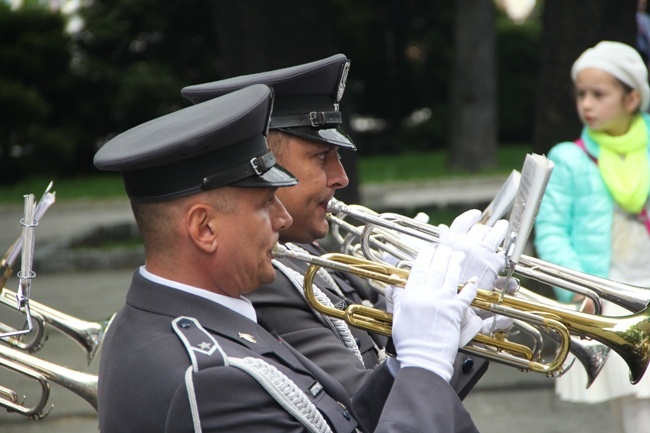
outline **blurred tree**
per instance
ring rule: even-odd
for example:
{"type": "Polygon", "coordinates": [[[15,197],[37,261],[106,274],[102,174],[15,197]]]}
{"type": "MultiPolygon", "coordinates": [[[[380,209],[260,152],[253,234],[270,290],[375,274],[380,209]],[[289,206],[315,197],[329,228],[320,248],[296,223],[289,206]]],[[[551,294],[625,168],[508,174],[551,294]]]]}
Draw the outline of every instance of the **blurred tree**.
{"type": "Polygon", "coordinates": [[[73,79],[69,70],[68,36],[64,33],[65,19],[60,15],[35,5],[12,10],[4,3],[0,1],[0,180],[5,184],[21,180],[24,176],[37,174],[46,176],[73,171],[79,161],[75,151],[75,143],[79,130],[74,123],[74,118],[65,110],[66,102],[75,99],[75,91],[72,84],[73,79]]]}
{"type": "Polygon", "coordinates": [[[451,85],[451,108],[449,151],[451,168],[458,170],[475,171],[492,167],[496,164],[496,152],[498,131],[496,45],[495,21],[496,17],[494,3],[490,0],[457,0],[456,5],[454,45],[454,64],[451,85]]]}
{"type": "Polygon", "coordinates": [[[141,123],[176,110],[188,104],[180,95],[180,89],[186,85],[218,78],[218,60],[216,46],[212,37],[208,3],[200,0],[169,1],[163,2],[152,0],[94,0],[78,11],[85,25],[76,36],[75,71],[88,82],[88,97],[93,99],[93,109],[85,119],[87,127],[92,130],[97,143],[87,143],[93,151],[113,135],[141,123]]]}
{"type": "MultiPolygon", "coordinates": [[[[0,84],[0,108],[3,114],[0,124],[1,177],[16,180],[28,165],[40,174],[59,173],[69,175],[95,173],[91,160],[96,148],[114,135],[135,125],[190,104],[178,95],[182,86],[235,75],[297,64],[343,51],[353,62],[342,107],[348,122],[354,117],[377,119],[380,127],[369,131],[347,126],[362,154],[441,149],[447,145],[450,121],[450,87],[454,49],[452,43],[455,3],[442,0],[336,0],[307,5],[294,0],[286,0],[280,5],[262,1],[236,2],[195,0],[158,2],[151,0],[97,0],[84,3],[78,13],[82,23],[81,30],[70,35],[65,32],[66,18],[43,8],[44,0],[29,0],[30,6],[12,12],[3,2],[0,14],[0,84]],[[23,156],[8,160],[10,154],[23,156]],[[26,155],[35,155],[31,162],[26,155]]],[[[533,32],[524,40],[513,26],[504,36],[509,48],[501,59],[529,58],[534,43],[518,44],[512,41],[535,41],[533,32]]],[[[510,137],[513,131],[528,130],[524,99],[519,98],[515,117],[504,113],[503,135],[510,137]]],[[[534,80],[522,68],[520,74],[529,80],[509,80],[498,89],[511,101],[534,80]]],[[[343,157],[352,180],[356,180],[355,154],[343,157]]]]}
{"type": "Polygon", "coordinates": [[[499,15],[496,22],[497,40],[498,97],[499,117],[499,143],[531,143],[534,113],[534,105],[539,59],[541,25],[539,19],[528,19],[523,23],[516,23],[507,16],[499,15]]]}
{"type": "Polygon", "coordinates": [[[364,118],[377,119],[380,126],[360,132],[361,150],[363,154],[382,153],[395,153],[413,150],[427,150],[443,148],[446,141],[448,117],[448,91],[452,59],[451,34],[453,19],[453,3],[441,0],[385,0],[380,2],[371,0],[336,0],[337,10],[335,24],[342,49],[353,61],[348,87],[355,113],[364,118]]]}
{"type": "Polygon", "coordinates": [[[582,52],[602,40],[615,40],[634,46],[636,41],[635,0],[591,0],[587,2],[580,0],[545,0],[543,7],[543,24],[533,141],[533,151],[542,154],[548,152],[553,145],[559,142],[578,138],[582,127],[576,112],[570,70],[573,63],[582,52]]]}

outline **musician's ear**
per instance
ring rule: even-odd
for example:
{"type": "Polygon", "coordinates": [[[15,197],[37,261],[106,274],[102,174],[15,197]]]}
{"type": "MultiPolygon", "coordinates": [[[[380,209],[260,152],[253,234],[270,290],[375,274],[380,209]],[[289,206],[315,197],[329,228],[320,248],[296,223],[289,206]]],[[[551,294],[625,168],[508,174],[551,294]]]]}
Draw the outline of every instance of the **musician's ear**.
{"type": "Polygon", "coordinates": [[[186,226],[188,235],[196,247],[207,253],[213,253],[217,247],[217,234],[215,218],[216,213],[214,208],[208,204],[200,203],[196,203],[186,212],[186,226]]]}

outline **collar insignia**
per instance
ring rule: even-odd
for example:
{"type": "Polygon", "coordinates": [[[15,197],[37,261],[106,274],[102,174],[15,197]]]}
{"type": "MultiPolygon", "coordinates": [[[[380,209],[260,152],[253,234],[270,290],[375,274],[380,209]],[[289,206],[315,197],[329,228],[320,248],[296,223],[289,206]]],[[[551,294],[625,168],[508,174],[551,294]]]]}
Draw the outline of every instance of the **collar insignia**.
{"type": "Polygon", "coordinates": [[[238,334],[239,338],[243,339],[250,342],[254,344],[256,343],[256,340],[253,335],[239,332],[238,334]]]}

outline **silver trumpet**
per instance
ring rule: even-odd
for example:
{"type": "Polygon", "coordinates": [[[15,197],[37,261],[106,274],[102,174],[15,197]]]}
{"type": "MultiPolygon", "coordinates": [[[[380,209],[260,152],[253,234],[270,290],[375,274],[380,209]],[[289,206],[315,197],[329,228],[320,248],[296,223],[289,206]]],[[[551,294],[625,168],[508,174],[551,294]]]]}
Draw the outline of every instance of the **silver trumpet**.
{"type": "Polygon", "coordinates": [[[0,387],[0,407],[4,407],[10,412],[15,412],[35,420],[44,418],[50,412],[45,410],[49,397],[50,390],[49,383],[53,382],[71,391],[86,400],[96,411],[98,390],[97,385],[97,376],[77,371],[46,361],[23,352],[4,346],[0,346],[0,365],[33,379],[37,381],[41,387],[41,394],[36,404],[30,407],[25,406],[19,401],[18,394],[14,391],[5,387],[0,387]]]}
{"type": "MultiPolygon", "coordinates": [[[[528,278],[550,285],[566,289],[583,295],[592,299],[598,308],[601,299],[605,299],[633,312],[643,311],[650,303],[650,290],[591,275],[525,255],[521,255],[515,267],[515,273],[528,278]]],[[[371,232],[372,226],[377,226],[389,229],[429,242],[439,242],[439,227],[417,221],[411,218],[391,213],[389,219],[351,207],[333,198],[328,204],[328,211],[334,217],[338,214],[348,215],[366,223],[364,230],[371,232]]],[[[337,224],[335,218],[328,218],[332,223],[337,224]]]]}
{"type": "MultiPolygon", "coordinates": [[[[397,267],[409,267],[418,252],[413,246],[405,244],[398,233],[416,236],[412,231],[418,231],[417,238],[428,242],[432,241],[437,242],[439,231],[437,227],[394,213],[379,214],[360,205],[347,206],[333,199],[335,205],[332,210],[339,211],[337,215],[327,215],[332,225],[332,235],[341,246],[342,253],[366,258],[375,262],[385,264],[382,253],[386,253],[398,260],[397,267]],[[365,223],[359,227],[344,220],[347,215],[365,223]],[[346,206],[344,211],[340,212],[341,206],[346,206]],[[343,236],[342,231],[348,232],[343,236]]],[[[599,341],[589,340],[571,335],[570,340],[570,351],[584,367],[588,377],[586,388],[589,388],[604,366],[612,349],[599,341]]],[[[549,332],[544,328],[539,329],[519,320],[514,320],[514,328],[527,334],[536,342],[532,351],[537,357],[541,356],[543,341],[540,332],[559,345],[557,332],[549,332]]],[[[565,309],[569,311],[578,311],[576,307],[569,304],[563,304],[521,287],[518,292],[518,296],[536,303],[545,304],[556,309],[565,309]]],[[[372,286],[382,290],[383,288],[373,283],[372,286]]],[[[595,305],[600,305],[599,300],[595,305]]]]}
{"type": "MultiPolygon", "coordinates": [[[[43,322],[57,329],[75,341],[86,351],[89,366],[101,345],[104,336],[115,314],[106,320],[99,322],[94,322],[82,320],[61,312],[36,301],[30,301],[32,315],[36,318],[35,323],[41,323],[36,328],[40,329],[42,335],[43,322]]],[[[33,352],[37,350],[45,343],[46,336],[39,338],[33,338],[30,343],[25,343],[20,340],[18,341],[4,340],[8,343],[21,349],[33,352]]],[[[8,306],[15,308],[15,293],[8,289],[4,288],[0,291],[0,302],[8,306]]]]}
{"type": "MultiPolygon", "coordinates": [[[[571,335],[570,344],[570,352],[583,366],[587,375],[587,380],[586,389],[591,386],[605,365],[608,359],[612,349],[606,345],[600,342],[571,335]]],[[[516,293],[521,297],[530,301],[535,302],[541,305],[547,305],[558,310],[564,309],[568,311],[581,311],[580,307],[576,305],[561,303],[538,294],[523,287],[516,293]]],[[[558,338],[556,333],[552,332],[548,332],[545,328],[536,328],[547,337],[558,344],[562,343],[558,338]]]]}
{"type": "MultiPolygon", "coordinates": [[[[0,340],[10,345],[31,353],[33,353],[41,349],[47,340],[48,336],[44,324],[44,320],[40,314],[32,312],[32,331],[26,334],[17,334],[18,329],[4,323],[0,322],[0,334],[8,334],[8,336],[0,338],[0,340]]],[[[11,303],[7,303],[10,307],[16,308],[15,304],[11,303]]],[[[0,303],[6,303],[4,299],[0,299],[0,303]]]]}

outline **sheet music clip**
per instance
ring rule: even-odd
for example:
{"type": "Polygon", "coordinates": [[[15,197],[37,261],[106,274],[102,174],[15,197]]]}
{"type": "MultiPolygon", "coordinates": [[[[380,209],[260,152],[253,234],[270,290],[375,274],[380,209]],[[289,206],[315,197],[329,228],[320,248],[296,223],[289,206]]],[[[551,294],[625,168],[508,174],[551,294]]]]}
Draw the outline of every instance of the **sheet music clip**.
{"type": "Polygon", "coordinates": [[[517,260],[513,260],[514,250],[515,250],[515,246],[517,239],[517,233],[512,231],[510,237],[509,235],[508,243],[504,249],[505,253],[505,268],[508,272],[508,270],[513,270],[517,260]]]}
{"type": "Polygon", "coordinates": [[[513,274],[516,263],[518,260],[513,259],[515,247],[517,240],[517,233],[513,230],[508,238],[508,243],[504,249],[505,265],[506,278],[501,293],[500,297],[500,301],[502,301],[503,297],[506,292],[513,274]]]}
{"type": "Polygon", "coordinates": [[[31,281],[36,275],[32,269],[32,265],[34,248],[34,228],[39,224],[34,216],[35,208],[33,194],[25,195],[25,208],[24,217],[20,219],[20,223],[23,227],[22,240],[22,257],[21,270],[16,274],[19,278],[19,286],[16,295],[17,308],[19,312],[24,312],[26,317],[26,326],[21,330],[16,330],[0,334],[0,338],[10,337],[30,333],[33,329],[32,317],[29,303],[31,287],[31,281]]]}

